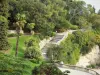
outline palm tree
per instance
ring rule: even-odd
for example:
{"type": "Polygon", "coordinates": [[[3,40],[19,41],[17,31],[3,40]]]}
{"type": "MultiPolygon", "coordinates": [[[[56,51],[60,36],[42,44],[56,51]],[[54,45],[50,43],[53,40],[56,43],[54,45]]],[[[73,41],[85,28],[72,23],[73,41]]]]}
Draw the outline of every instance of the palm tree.
{"type": "Polygon", "coordinates": [[[20,29],[21,31],[22,29],[23,28],[25,23],[26,23],[25,18],[25,14],[20,14],[18,13],[15,18],[16,18],[16,22],[14,24],[16,27],[17,36],[16,49],[15,56],[19,55],[18,54],[18,50],[19,40],[20,29]]]}

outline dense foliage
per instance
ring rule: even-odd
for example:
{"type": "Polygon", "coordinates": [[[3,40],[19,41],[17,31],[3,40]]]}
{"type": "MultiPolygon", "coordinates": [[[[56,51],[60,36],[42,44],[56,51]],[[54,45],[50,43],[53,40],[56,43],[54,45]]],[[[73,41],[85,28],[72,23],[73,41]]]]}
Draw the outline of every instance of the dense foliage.
{"type": "Polygon", "coordinates": [[[48,49],[47,56],[51,59],[55,61],[62,61],[67,64],[76,64],[77,60],[78,61],[80,54],[80,52],[79,45],[74,43],[74,45],[72,41],[73,37],[72,35],[70,36],[61,43],[60,46],[52,46],[52,47],[48,49]]]}
{"type": "MultiPolygon", "coordinates": [[[[77,31],[73,33],[74,34],[68,36],[68,38],[63,41],[59,46],[54,45],[49,48],[47,54],[47,55],[50,59],[51,60],[55,60],[64,61],[64,63],[70,64],[74,64],[78,61],[79,57],[81,54],[84,55],[90,52],[92,47],[97,44],[98,45],[100,46],[100,9],[97,14],[95,11],[95,8],[91,5],[90,4],[86,4],[84,1],[78,0],[0,0],[0,50],[8,50],[8,54],[12,55],[11,56],[5,55],[0,53],[0,70],[6,70],[11,71],[7,73],[1,72],[0,74],[5,75],[31,75],[31,69],[30,64],[32,64],[31,66],[33,67],[34,58],[36,60],[42,59],[41,58],[41,52],[39,46],[39,39],[48,38],[49,36],[53,36],[57,33],[54,32],[61,32],[65,31],[69,29],[78,29],[81,31],[77,31]],[[7,38],[7,30],[8,28],[12,30],[15,30],[16,28],[17,34],[12,34],[9,36],[17,36],[17,44],[15,38],[9,38],[9,42],[11,43],[11,48],[9,51],[9,44],[7,38]],[[19,35],[20,30],[24,30],[24,32],[31,32],[33,29],[34,27],[35,34],[39,36],[39,38],[34,36],[31,37],[27,35],[19,36],[20,34],[19,35]],[[20,57],[22,58],[12,57],[15,53],[15,48],[16,50],[16,56],[20,57]],[[29,58],[30,60],[30,61],[28,60],[29,58]],[[10,69],[10,70],[7,69],[11,68],[10,69]],[[28,58],[27,60],[25,59],[28,58]],[[27,42],[26,40],[27,38],[27,42]]],[[[50,64],[42,64],[41,66],[37,67],[33,70],[33,75],[62,75],[62,74],[54,65],[50,64]]]]}
{"type": "Polygon", "coordinates": [[[32,68],[33,70],[32,64],[33,66],[32,62],[29,61],[22,58],[17,58],[3,54],[4,53],[0,53],[0,75],[31,75],[32,73],[32,68]]]}
{"type": "Polygon", "coordinates": [[[71,64],[76,64],[79,59],[80,56],[81,55],[79,54],[84,55],[90,52],[93,47],[97,44],[98,45],[100,45],[100,43],[99,36],[95,35],[93,31],[89,30],[84,30],[86,31],[83,30],[81,31],[77,31],[70,35],[69,35],[67,39],[66,39],[58,46],[55,45],[54,47],[54,45],[49,48],[47,52],[47,56],[51,59],[49,60],[53,60],[64,61],[64,63],[71,64]],[[97,40],[94,40],[95,39],[97,40]]]}
{"type": "Polygon", "coordinates": [[[90,52],[93,47],[94,47],[95,43],[93,40],[94,38],[95,40],[95,35],[93,31],[86,30],[88,31],[84,30],[86,31],[78,31],[73,33],[74,35],[73,41],[71,42],[76,43],[79,45],[79,48],[82,55],[84,55],[90,52]]]}
{"type": "Polygon", "coordinates": [[[41,53],[39,45],[39,39],[37,37],[33,37],[31,38],[25,42],[26,48],[24,55],[25,58],[35,59],[38,60],[41,58],[41,53]]]}
{"type": "Polygon", "coordinates": [[[38,67],[35,67],[33,71],[33,74],[31,75],[63,75],[63,73],[53,64],[48,63],[44,63],[42,64],[38,67]]]}
{"type": "MultiPolygon", "coordinates": [[[[17,13],[25,14],[26,16],[26,22],[29,23],[34,23],[35,25],[34,30],[37,32],[41,33],[46,36],[51,36],[52,32],[57,30],[58,31],[64,31],[64,30],[72,28],[72,29],[83,28],[88,28],[92,26],[92,24],[90,20],[91,17],[90,16],[94,14],[95,16],[95,9],[92,5],[88,4],[86,8],[85,5],[87,4],[83,1],[79,1],[65,0],[9,0],[9,3],[10,11],[9,11],[11,16],[9,18],[10,21],[9,24],[10,29],[14,29],[12,25],[14,21],[15,22],[16,21],[15,18],[14,18],[17,13]]],[[[27,30],[27,25],[31,25],[30,24],[26,24],[25,28],[23,29],[26,30],[27,30]]]]}
{"type": "Polygon", "coordinates": [[[8,7],[7,0],[1,0],[0,3],[0,50],[8,50],[9,48],[9,44],[7,38],[7,34],[8,22],[7,17],[8,19],[8,7]]]}

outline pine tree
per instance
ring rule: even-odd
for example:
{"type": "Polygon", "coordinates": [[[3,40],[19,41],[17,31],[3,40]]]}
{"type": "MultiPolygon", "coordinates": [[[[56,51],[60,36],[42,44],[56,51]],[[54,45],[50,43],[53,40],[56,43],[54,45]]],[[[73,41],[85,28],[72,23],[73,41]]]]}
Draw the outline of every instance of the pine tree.
{"type": "Polygon", "coordinates": [[[9,46],[9,44],[7,39],[7,35],[8,21],[7,22],[8,15],[8,7],[7,0],[0,0],[0,50],[8,50],[9,46]]]}

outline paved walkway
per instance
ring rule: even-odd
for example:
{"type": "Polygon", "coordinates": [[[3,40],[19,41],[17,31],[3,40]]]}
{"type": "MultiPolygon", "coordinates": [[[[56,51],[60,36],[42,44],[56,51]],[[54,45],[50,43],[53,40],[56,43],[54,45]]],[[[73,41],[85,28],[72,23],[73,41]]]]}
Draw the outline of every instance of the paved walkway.
{"type": "Polygon", "coordinates": [[[65,68],[61,67],[63,68],[59,67],[58,67],[62,72],[66,71],[66,70],[71,72],[67,74],[69,75],[92,75],[92,74],[85,72],[77,70],[65,68]]]}

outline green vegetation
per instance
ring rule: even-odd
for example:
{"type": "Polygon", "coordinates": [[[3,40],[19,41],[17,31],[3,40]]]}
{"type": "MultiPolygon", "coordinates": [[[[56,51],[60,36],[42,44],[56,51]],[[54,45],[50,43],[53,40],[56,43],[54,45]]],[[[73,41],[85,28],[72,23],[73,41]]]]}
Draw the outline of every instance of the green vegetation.
{"type": "Polygon", "coordinates": [[[64,63],[69,64],[76,64],[79,58],[80,54],[80,52],[79,45],[74,43],[74,45],[72,41],[73,37],[71,34],[70,36],[61,43],[60,46],[51,46],[48,50],[47,55],[49,58],[53,60],[64,61],[64,63]]]}
{"type": "Polygon", "coordinates": [[[41,53],[39,45],[39,39],[36,38],[38,37],[33,37],[31,38],[27,41],[25,42],[26,48],[24,55],[25,58],[36,59],[37,60],[41,59],[41,53]]]}
{"type": "MultiPolygon", "coordinates": [[[[27,52],[26,48],[27,50],[27,45],[26,47],[27,43],[28,42],[32,39],[36,41],[34,42],[33,42],[35,46],[34,47],[38,48],[37,50],[39,50],[39,43],[39,38],[37,36],[33,35],[34,36],[28,35],[22,35],[21,37],[20,35],[19,42],[19,46],[18,57],[24,57],[25,49],[27,52]],[[26,40],[26,38],[27,38],[27,39],[26,40]]],[[[15,54],[16,42],[16,37],[12,37],[7,40],[10,42],[11,46],[11,50],[9,50],[10,52],[9,53],[10,55],[14,55],[15,54]]]]}
{"type": "Polygon", "coordinates": [[[79,59],[81,53],[81,55],[84,55],[90,52],[94,45],[95,46],[97,43],[99,45],[100,44],[99,40],[93,40],[96,38],[100,39],[99,38],[99,36],[96,36],[93,31],[89,30],[85,31],[77,31],[70,35],[69,35],[67,39],[66,39],[58,46],[54,45],[56,46],[52,45],[49,49],[48,48],[47,55],[50,59],[50,60],[54,60],[55,62],[55,60],[60,61],[62,61],[67,64],[76,64],[79,59]]]}
{"type": "MultiPolygon", "coordinates": [[[[17,34],[15,33],[11,33],[7,35],[8,38],[13,37],[17,37],[17,34]]],[[[23,35],[24,34],[20,33],[19,36],[23,35]]]]}
{"type": "MultiPolygon", "coordinates": [[[[25,44],[25,41],[31,37],[30,35],[24,36],[25,35],[21,36],[20,35],[19,43],[19,47],[18,51],[19,49],[18,53],[18,57],[24,57],[25,44]],[[26,40],[26,38],[27,38],[27,39],[26,40]]],[[[13,55],[14,57],[16,45],[16,37],[11,37],[13,38],[9,38],[8,41],[10,42],[11,46],[10,53],[9,51],[10,55],[13,55]]]]}
{"type": "Polygon", "coordinates": [[[72,33],[74,34],[73,43],[77,43],[79,46],[80,52],[83,56],[84,55],[90,52],[91,50],[95,44],[95,42],[93,42],[93,40],[95,36],[94,32],[90,30],[91,31],[88,30],[86,31],[79,31],[72,33]]]}
{"type": "MultiPolygon", "coordinates": [[[[10,22],[9,25],[10,29],[14,29],[14,27],[12,27],[13,22],[15,22],[15,15],[19,13],[27,15],[26,16],[26,22],[29,23],[34,23],[35,25],[34,29],[36,33],[37,32],[38,32],[45,36],[51,36],[51,34],[55,31],[63,31],[67,29],[74,29],[83,28],[87,28],[91,26],[91,22],[89,21],[87,20],[89,20],[91,15],[94,14],[95,14],[95,8],[90,5],[89,4],[86,8],[85,5],[87,4],[83,1],[79,1],[65,0],[47,0],[49,1],[41,0],[17,0],[19,1],[15,0],[10,0],[9,3],[10,8],[10,12],[11,16],[8,18],[10,18],[10,22]]],[[[26,24],[25,28],[24,29],[24,30],[28,30],[27,27],[31,26],[29,25],[31,24],[26,24]]]]}
{"type": "Polygon", "coordinates": [[[14,24],[16,28],[17,36],[16,49],[15,56],[19,55],[18,54],[18,50],[19,40],[20,31],[24,26],[26,22],[25,19],[26,18],[24,14],[20,14],[18,13],[15,17],[16,22],[14,24]]]}
{"type": "Polygon", "coordinates": [[[98,68],[100,67],[100,64],[90,64],[92,65],[88,65],[87,68],[93,68],[91,69],[98,68]]]}
{"type": "Polygon", "coordinates": [[[81,54],[84,55],[90,52],[92,47],[95,45],[99,45],[100,47],[100,9],[96,14],[95,9],[92,5],[88,4],[87,5],[84,1],[76,0],[0,0],[0,51],[6,50],[7,51],[6,55],[1,53],[0,54],[0,70],[11,69],[11,72],[5,73],[0,73],[0,74],[5,75],[31,75],[32,71],[33,70],[33,71],[33,74],[38,75],[42,74],[43,75],[63,75],[54,65],[50,64],[42,64],[38,67],[35,68],[34,71],[33,68],[38,65],[36,63],[40,64],[42,60],[41,55],[41,51],[39,45],[40,39],[49,38],[47,37],[53,36],[58,32],[63,32],[69,29],[78,30],[75,32],[67,37],[59,46],[54,45],[49,48],[47,54],[47,55],[50,59],[51,60],[64,61],[64,63],[69,64],[76,64],[81,54]],[[7,34],[7,29],[12,30],[16,30],[17,34],[7,34]],[[20,36],[20,29],[21,31],[22,29],[25,34],[20,36]],[[33,30],[36,33],[33,35],[29,35],[33,30]],[[17,56],[18,57],[13,57],[13,56],[17,56]],[[11,38],[7,38],[7,36],[9,37],[11,38]],[[79,28],[80,31],[78,31],[79,28]],[[48,72],[49,74],[46,73],[48,72]]]}
{"type": "Polygon", "coordinates": [[[38,67],[35,67],[33,71],[32,70],[33,75],[63,75],[63,74],[54,64],[48,63],[44,63],[42,64],[38,67]]]}
{"type": "Polygon", "coordinates": [[[3,75],[32,75],[32,71],[34,67],[40,65],[38,64],[32,63],[31,61],[21,58],[14,57],[10,56],[0,53],[0,74],[3,75]],[[5,73],[5,71],[6,71],[6,72],[5,73]]]}
{"type": "Polygon", "coordinates": [[[8,50],[10,46],[9,45],[7,38],[7,34],[8,22],[7,17],[8,19],[8,5],[7,0],[0,0],[0,50],[8,50]]]}
{"type": "Polygon", "coordinates": [[[32,32],[33,27],[34,29],[35,23],[28,23],[27,26],[28,29],[30,29],[31,34],[32,32]]]}
{"type": "Polygon", "coordinates": [[[66,40],[62,42],[61,45],[63,48],[62,50],[63,54],[62,53],[63,56],[62,61],[63,61],[68,64],[76,64],[79,59],[80,55],[80,51],[79,46],[78,44],[71,42],[73,41],[72,38],[73,40],[73,35],[71,35],[66,39],[64,39],[66,40]]]}

